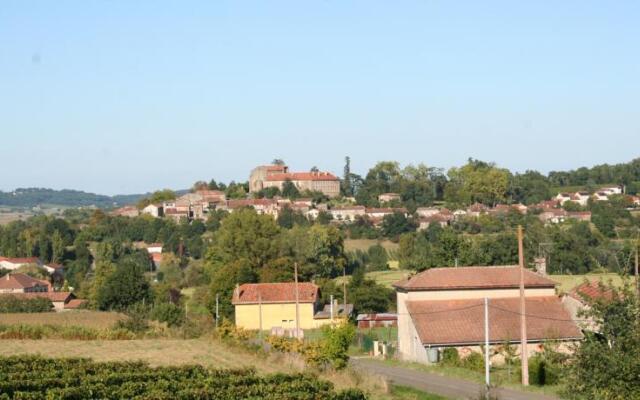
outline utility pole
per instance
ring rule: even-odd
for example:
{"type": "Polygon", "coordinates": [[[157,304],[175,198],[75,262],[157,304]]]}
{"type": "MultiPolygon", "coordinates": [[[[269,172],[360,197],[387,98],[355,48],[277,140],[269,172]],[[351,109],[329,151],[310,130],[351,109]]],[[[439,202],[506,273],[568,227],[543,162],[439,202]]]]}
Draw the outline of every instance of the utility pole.
{"type": "Polygon", "coordinates": [[[343,313],[346,319],[348,316],[346,315],[347,309],[347,294],[346,281],[347,283],[346,276],[346,267],[343,267],[343,294],[344,304],[343,313]]]}
{"type": "Polygon", "coordinates": [[[525,297],[524,272],[524,261],[523,238],[522,226],[518,225],[518,248],[519,258],[520,280],[520,303],[521,325],[521,356],[522,386],[529,386],[527,337],[525,297]]]}
{"type": "Polygon", "coordinates": [[[489,309],[488,304],[489,300],[486,296],[484,299],[484,317],[485,339],[485,381],[486,389],[485,398],[488,400],[490,392],[490,363],[489,340],[489,309]]]}
{"type": "Polygon", "coordinates": [[[258,295],[259,315],[259,335],[261,341],[262,339],[263,324],[262,317],[262,305],[261,294],[259,288],[258,289],[258,295]]]}
{"type": "Polygon", "coordinates": [[[215,313],[216,317],[215,324],[216,329],[218,328],[219,318],[219,295],[220,294],[216,293],[216,300],[215,313]]]}
{"type": "Polygon", "coordinates": [[[295,330],[296,328],[295,337],[299,339],[299,301],[298,278],[298,264],[296,261],[294,264],[294,269],[295,291],[295,330]]]}
{"type": "Polygon", "coordinates": [[[334,318],[334,296],[332,295],[330,295],[330,314],[331,324],[333,324],[334,318]]]}
{"type": "Polygon", "coordinates": [[[635,264],[635,268],[634,268],[636,284],[636,290],[639,296],[640,296],[640,291],[639,270],[639,253],[638,255],[640,245],[640,241],[636,241],[635,264]]]}

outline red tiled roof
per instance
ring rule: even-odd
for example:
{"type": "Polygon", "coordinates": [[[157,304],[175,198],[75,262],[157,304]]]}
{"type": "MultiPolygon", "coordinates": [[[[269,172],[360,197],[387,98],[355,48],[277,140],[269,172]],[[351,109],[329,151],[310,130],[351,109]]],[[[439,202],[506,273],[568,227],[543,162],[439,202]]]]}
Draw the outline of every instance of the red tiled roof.
{"type": "Polygon", "coordinates": [[[154,262],[161,262],[163,257],[163,254],[161,253],[154,253],[150,254],[151,257],[154,262]]]}
{"type": "Polygon", "coordinates": [[[407,209],[405,208],[367,208],[366,211],[368,213],[386,213],[390,214],[398,212],[399,213],[407,213],[407,209]]]}
{"type": "Polygon", "coordinates": [[[0,296],[14,296],[18,298],[24,299],[37,298],[47,298],[53,302],[66,302],[70,297],[75,296],[70,292],[29,292],[25,293],[4,293],[0,294],[0,296]]]}
{"type": "Polygon", "coordinates": [[[250,206],[266,206],[278,204],[276,200],[263,198],[261,199],[243,199],[227,200],[227,207],[233,209],[245,207],[250,206]]]}
{"type": "Polygon", "coordinates": [[[48,282],[41,280],[36,279],[28,275],[21,273],[10,273],[0,278],[0,289],[20,289],[31,288],[37,286],[51,286],[48,282]]]}
{"type": "MultiPolygon", "coordinates": [[[[471,300],[410,301],[406,303],[420,340],[425,345],[468,345],[484,343],[484,299],[469,299],[471,300]]],[[[581,332],[557,296],[526,298],[527,332],[528,340],[536,342],[551,339],[562,340],[583,338],[581,332]]],[[[519,342],[520,332],[519,297],[489,299],[489,337],[491,343],[519,342]]]]}
{"type": "MultiPolygon", "coordinates": [[[[439,290],[501,288],[519,288],[520,268],[516,266],[474,266],[472,267],[457,267],[433,268],[420,273],[408,279],[394,283],[394,287],[406,290],[439,290]]],[[[555,282],[531,271],[525,269],[525,287],[555,288],[555,282]]]]}
{"type": "Polygon", "coordinates": [[[330,173],[326,172],[294,172],[292,173],[280,173],[268,175],[265,179],[267,181],[284,181],[288,180],[295,181],[335,181],[339,180],[336,176],[330,173]]]}
{"type": "MultiPolygon", "coordinates": [[[[256,304],[260,301],[263,303],[288,303],[295,302],[295,283],[289,282],[285,283],[273,283],[243,284],[234,290],[232,304],[256,304]]],[[[300,303],[314,303],[318,298],[318,293],[319,289],[317,285],[307,282],[300,282],[298,285],[298,298],[300,303]]]]}
{"type": "Polygon", "coordinates": [[[573,297],[580,301],[584,301],[586,299],[584,298],[596,300],[600,299],[609,300],[613,297],[613,293],[612,289],[602,284],[598,281],[593,281],[589,282],[585,282],[578,286],[572,289],[569,294],[573,297]]]}
{"type": "Polygon", "coordinates": [[[10,257],[0,257],[0,261],[5,261],[16,264],[39,264],[40,262],[39,258],[35,257],[12,258],[10,257]]]}
{"type": "Polygon", "coordinates": [[[73,299],[69,301],[69,302],[65,304],[64,309],[75,309],[80,308],[83,304],[87,303],[87,300],[83,299],[73,299]]]}

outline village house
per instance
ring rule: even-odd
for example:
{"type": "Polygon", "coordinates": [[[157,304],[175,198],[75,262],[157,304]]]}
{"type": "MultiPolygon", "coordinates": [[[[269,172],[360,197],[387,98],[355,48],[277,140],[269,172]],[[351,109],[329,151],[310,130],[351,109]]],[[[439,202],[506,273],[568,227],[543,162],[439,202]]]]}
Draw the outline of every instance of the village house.
{"type": "Polygon", "coordinates": [[[368,218],[375,219],[382,219],[386,216],[391,215],[395,213],[399,213],[404,215],[405,217],[408,216],[408,212],[406,208],[368,208],[364,211],[368,218]]]}
{"type": "Polygon", "coordinates": [[[450,218],[444,215],[436,214],[428,217],[420,217],[418,220],[419,224],[417,230],[422,231],[427,229],[433,224],[437,224],[444,228],[450,224],[450,218]]]}
{"type": "Polygon", "coordinates": [[[36,257],[24,257],[20,258],[10,257],[0,257],[0,269],[10,270],[14,270],[27,265],[35,265],[41,268],[43,265],[40,259],[36,257]]]}
{"type": "Polygon", "coordinates": [[[36,279],[21,273],[10,273],[0,278],[0,296],[13,296],[20,299],[27,299],[40,297],[49,299],[52,303],[55,311],[60,311],[78,308],[86,301],[80,299],[76,299],[74,294],[70,292],[55,292],[48,281],[36,279]]]}
{"type": "Polygon", "coordinates": [[[425,217],[425,218],[433,216],[440,213],[440,208],[436,207],[418,207],[416,210],[416,214],[420,217],[425,217]]]}
{"type": "Polygon", "coordinates": [[[468,216],[477,218],[482,214],[486,213],[488,211],[488,207],[483,204],[479,203],[475,203],[468,207],[466,211],[468,216]]]}
{"type": "Polygon", "coordinates": [[[538,217],[542,222],[547,224],[550,223],[555,224],[564,222],[565,220],[572,219],[581,221],[591,222],[591,215],[592,215],[590,211],[584,211],[568,212],[563,209],[559,208],[548,208],[542,210],[538,217]]]}
{"type": "MultiPolygon", "coordinates": [[[[441,351],[448,347],[455,347],[462,356],[479,351],[484,342],[484,298],[489,300],[489,338],[491,344],[498,345],[506,342],[519,343],[520,332],[519,301],[519,284],[520,268],[516,266],[499,267],[481,267],[433,268],[394,284],[397,294],[398,326],[398,353],[403,360],[427,363],[437,362],[441,351]]],[[[528,339],[527,350],[530,354],[539,350],[538,344],[550,340],[562,343],[573,342],[582,338],[582,333],[556,293],[554,281],[525,269],[525,291],[528,339]]]]}
{"type": "Polygon", "coordinates": [[[612,195],[616,195],[623,194],[623,189],[619,186],[613,186],[609,187],[603,187],[597,191],[605,194],[609,196],[612,195]]]}
{"type": "Polygon", "coordinates": [[[387,203],[395,201],[399,201],[402,199],[401,198],[400,194],[396,193],[383,193],[378,196],[378,201],[381,203],[387,203]]]}
{"type": "Polygon", "coordinates": [[[364,217],[366,214],[366,208],[363,206],[345,206],[343,207],[337,207],[329,209],[328,211],[331,215],[333,220],[345,222],[354,222],[357,216],[364,217]]]}
{"type": "Polygon", "coordinates": [[[147,252],[150,254],[158,253],[158,254],[163,252],[163,244],[161,243],[152,243],[147,245],[146,246],[147,252]]]}
{"type": "MultiPolygon", "coordinates": [[[[244,284],[239,286],[234,290],[232,302],[235,308],[235,326],[250,330],[271,330],[276,327],[288,330],[296,328],[296,284],[291,282],[286,283],[268,283],[244,284]]],[[[340,309],[335,304],[332,312],[330,304],[328,310],[320,302],[320,296],[319,287],[313,283],[305,282],[297,283],[299,325],[299,329],[314,329],[333,322],[339,318],[345,316],[344,308],[339,314],[340,309]]],[[[347,305],[347,317],[352,311],[352,305],[347,305]]]]}
{"type": "Polygon", "coordinates": [[[150,204],[145,207],[141,210],[141,214],[151,215],[152,216],[156,218],[162,217],[164,215],[163,210],[163,206],[160,202],[159,204],[150,204]]]}
{"type": "Polygon", "coordinates": [[[609,194],[600,190],[592,195],[592,198],[596,201],[608,201],[609,199],[609,194]]]}

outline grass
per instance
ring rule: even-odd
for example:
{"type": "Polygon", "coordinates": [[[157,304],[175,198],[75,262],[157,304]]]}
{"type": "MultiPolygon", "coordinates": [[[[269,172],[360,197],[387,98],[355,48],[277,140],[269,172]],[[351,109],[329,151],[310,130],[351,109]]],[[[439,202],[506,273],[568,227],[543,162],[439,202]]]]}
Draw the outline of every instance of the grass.
{"type": "Polygon", "coordinates": [[[218,341],[203,339],[184,340],[156,339],[113,341],[99,340],[85,341],[53,340],[44,339],[40,340],[3,340],[0,349],[0,355],[5,356],[20,354],[38,354],[48,357],[89,357],[97,361],[143,360],[154,366],[168,366],[173,365],[196,364],[218,368],[234,368],[255,366],[259,370],[266,372],[286,372],[290,370],[283,365],[274,365],[237,349],[231,348],[218,341]]]}
{"type": "Polygon", "coordinates": [[[446,398],[438,395],[422,392],[418,390],[411,388],[403,386],[392,386],[391,390],[391,394],[393,399],[402,400],[446,400],[446,398]]]}
{"type": "MultiPolygon", "coordinates": [[[[418,363],[401,361],[393,359],[379,361],[393,365],[436,374],[443,376],[453,377],[479,383],[484,383],[484,371],[477,371],[466,368],[439,364],[433,365],[429,365],[418,363]]],[[[491,386],[511,388],[538,393],[553,395],[557,395],[561,389],[561,385],[539,386],[532,385],[525,387],[518,383],[518,371],[515,366],[510,373],[505,366],[492,366],[491,371],[491,386]]]]}
{"type": "Polygon", "coordinates": [[[585,278],[590,281],[597,281],[602,280],[606,285],[610,279],[615,286],[622,286],[622,278],[618,274],[612,273],[602,273],[600,274],[572,275],[549,275],[549,278],[559,283],[559,289],[565,293],[578,286],[584,282],[585,278]]]}
{"type": "MultiPolygon", "coordinates": [[[[412,271],[406,270],[386,270],[382,271],[374,271],[365,273],[366,278],[373,279],[378,283],[388,288],[391,288],[393,283],[397,282],[406,278],[412,273],[412,271]]],[[[343,281],[343,276],[338,276],[340,277],[335,278],[336,283],[340,285],[343,281]]],[[[348,274],[347,279],[352,279],[348,274]]]]}
{"type": "Polygon", "coordinates": [[[122,314],[111,312],[104,312],[79,310],[77,311],[54,312],[44,313],[20,313],[0,314],[0,324],[9,325],[21,324],[30,325],[49,325],[78,326],[97,329],[107,329],[112,327],[120,320],[124,318],[122,314]]]}
{"type": "Polygon", "coordinates": [[[354,250],[368,251],[369,248],[374,245],[379,244],[389,252],[398,250],[399,246],[397,243],[392,242],[388,240],[364,239],[346,239],[344,242],[345,251],[356,251],[354,250]]]}

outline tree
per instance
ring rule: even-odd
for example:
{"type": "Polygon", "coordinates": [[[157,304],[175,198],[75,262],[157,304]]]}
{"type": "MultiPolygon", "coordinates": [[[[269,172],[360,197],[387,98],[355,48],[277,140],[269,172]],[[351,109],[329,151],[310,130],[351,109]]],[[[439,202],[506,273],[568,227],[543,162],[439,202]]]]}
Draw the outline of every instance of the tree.
{"type": "Polygon", "coordinates": [[[375,244],[369,248],[367,252],[369,260],[368,269],[375,271],[380,270],[384,270],[388,269],[388,255],[386,249],[379,244],[375,244]]]}
{"type": "Polygon", "coordinates": [[[317,166],[313,166],[312,168],[311,166],[310,172],[315,173],[319,172],[319,168],[317,166]]]}
{"type": "Polygon", "coordinates": [[[459,168],[451,168],[448,172],[450,181],[445,190],[445,201],[456,204],[469,204],[477,202],[492,206],[505,201],[508,192],[511,173],[506,169],[497,168],[494,163],[488,163],[470,158],[467,164],[459,168]]]}
{"type": "Polygon", "coordinates": [[[596,332],[586,331],[584,339],[569,362],[565,395],[571,399],[595,399],[616,400],[640,398],[640,333],[640,311],[637,294],[628,279],[620,290],[611,284],[601,289],[612,292],[611,296],[599,296],[594,299],[585,299],[589,304],[581,317],[591,318],[598,328],[596,332]]]}
{"type": "Polygon", "coordinates": [[[149,284],[144,275],[145,267],[132,257],[126,257],[117,266],[114,272],[107,276],[102,286],[98,287],[97,296],[97,305],[100,310],[113,310],[124,311],[129,307],[137,303],[143,302],[152,303],[152,292],[149,284]]]}
{"type": "Polygon", "coordinates": [[[272,160],[272,164],[275,165],[282,166],[286,165],[283,159],[276,158],[272,160]]]}
{"type": "Polygon", "coordinates": [[[228,264],[235,261],[245,259],[253,270],[265,265],[270,261],[278,257],[278,248],[277,239],[280,233],[280,229],[272,217],[268,215],[259,215],[253,209],[245,208],[233,213],[225,218],[220,228],[215,234],[214,238],[205,255],[207,266],[228,264]]]}
{"type": "Polygon", "coordinates": [[[405,216],[402,212],[394,212],[393,214],[387,215],[383,218],[382,227],[382,232],[385,237],[394,238],[398,238],[400,234],[413,231],[416,229],[416,224],[405,216]]]}
{"type": "Polygon", "coordinates": [[[165,189],[158,191],[154,192],[151,196],[141,199],[137,204],[137,209],[141,209],[145,207],[150,204],[154,204],[175,199],[176,195],[174,191],[169,189],[165,189]]]}
{"type": "Polygon", "coordinates": [[[61,262],[64,255],[65,247],[64,242],[62,236],[59,231],[55,230],[51,239],[52,243],[52,262],[59,263],[61,262]]]}
{"type": "Polygon", "coordinates": [[[287,179],[283,184],[282,189],[282,193],[283,197],[291,199],[294,199],[300,197],[300,193],[298,189],[295,185],[291,180],[287,179]]]}
{"type": "Polygon", "coordinates": [[[343,175],[342,185],[341,186],[343,196],[353,196],[353,190],[351,182],[352,175],[351,177],[350,162],[350,157],[346,155],[345,159],[345,163],[343,175]]]}
{"type": "Polygon", "coordinates": [[[170,285],[175,288],[180,287],[181,283],[182,285],[183,274],[182,270],[180,266],[180,259],[172,253],[164,253],[159,269],[162,274],[162,282],[166,283],[170,285]]]}

